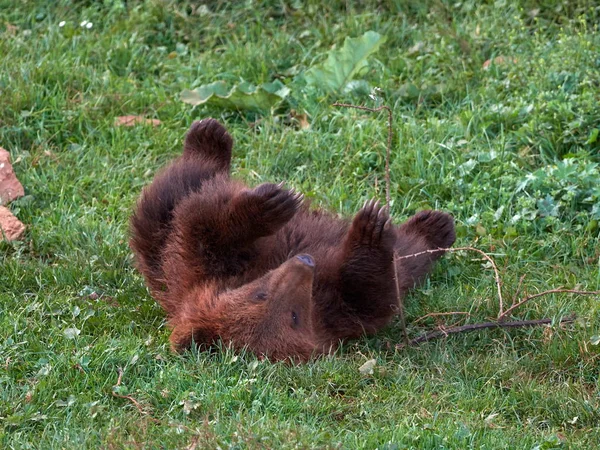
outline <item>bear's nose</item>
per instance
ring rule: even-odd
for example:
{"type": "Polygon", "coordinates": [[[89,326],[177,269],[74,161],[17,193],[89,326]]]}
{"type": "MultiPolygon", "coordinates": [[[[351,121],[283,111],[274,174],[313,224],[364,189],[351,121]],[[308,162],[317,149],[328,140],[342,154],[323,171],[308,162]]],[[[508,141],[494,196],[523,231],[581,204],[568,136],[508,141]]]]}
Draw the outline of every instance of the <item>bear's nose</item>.
{"type": "Polygon", "coordinates": [[[296,256],[296,258],[306,265],[310,267],[314,267],[315,263],[314,264],[314,260],[311,255],[305,254],[300,255],[296,256]]]}

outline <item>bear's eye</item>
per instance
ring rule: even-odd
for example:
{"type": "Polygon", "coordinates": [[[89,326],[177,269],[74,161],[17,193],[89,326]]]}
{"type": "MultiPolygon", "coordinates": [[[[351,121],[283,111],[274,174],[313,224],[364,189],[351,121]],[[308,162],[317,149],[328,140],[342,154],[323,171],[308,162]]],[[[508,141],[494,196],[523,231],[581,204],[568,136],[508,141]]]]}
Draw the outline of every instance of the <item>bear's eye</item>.
{"type": "Polygon", "coordinates": [[[254,296],[254,299],[258,301],[262,301],[266,300],[267,296],[266,292],[260,291],[261,292],[257,292],[254,296]]]}
{"type": "Polygon", "coordinates": [[[292,322],[294,326],[298,326],[299,324],[298,315],[294,312],[292,312],[292,322]]]}

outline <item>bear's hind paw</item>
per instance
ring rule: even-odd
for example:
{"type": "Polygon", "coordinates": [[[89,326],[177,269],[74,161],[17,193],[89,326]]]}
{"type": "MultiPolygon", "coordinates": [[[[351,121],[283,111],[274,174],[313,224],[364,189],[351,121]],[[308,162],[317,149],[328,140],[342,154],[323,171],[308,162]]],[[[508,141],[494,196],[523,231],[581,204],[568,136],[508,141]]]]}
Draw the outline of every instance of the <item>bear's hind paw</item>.
{"type": "Polygon", "coordinates": [[[184,156],[201,156],[212,160],[224,169],[228,169],[231,159],[233,140],[223,125],[216,120],[211,118],[207,118],[199,121],[195,121],[191,126],[186,136],[184,146],[184,156]]]}
{"type": "Polygon", "coordinates": [[[417,234],[423,236],[431,249],[442,248],[449,248],[454,244],[456,237],[453,217],[448,214],[441,211],[427,210],[418,213],[411,218],[400,228],[408,234],[417,234]]]}

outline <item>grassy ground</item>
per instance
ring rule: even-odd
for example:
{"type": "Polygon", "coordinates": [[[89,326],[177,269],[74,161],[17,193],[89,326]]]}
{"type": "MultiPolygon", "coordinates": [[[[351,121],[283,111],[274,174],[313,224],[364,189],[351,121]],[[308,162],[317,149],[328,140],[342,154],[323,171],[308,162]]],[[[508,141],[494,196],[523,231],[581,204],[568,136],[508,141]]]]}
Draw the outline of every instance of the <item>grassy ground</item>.
{"type": "MultiPolygon", "coordinates": [[[[399,222],[421,208],[434,207],[453,212],[458,223],[459,245],[474,245],[494,255],[504,276],[504,292],[508,299],[524,273],[529,292],[561,286],[596,289],[600,278],[598,242],[600,119],[599,11],[594,1],[489,1],[210,2],[192,15],[191,1],[0,1],[0,146],[9,150],[27,194],[10,207],[28,227],[25,241],[0,245],[0,447],[5,448],[184,448],[188,446],[232,448],[342,447],[347,448],[596,448],[600,438],[600,347],[592,343],[600,331],[600,304],[596,297],[547,296],[520,308],[518,318],[557,317],[574,311],[580,319],[571,326],[473,333],[405,350],[394,350],[401,335],[397,324],[375,337],[349,343],[334,355],[297,367],[229,352],[169,354],[164,317],[133,268],[127,241],[127,220],[136,197],[158,168],[180,151],[182,137],[193,120],[211,115],[225,122],[236,140],[234,172],[250,183],[286,179],[318,205],[350,215],[370,196],[384,196],[382,146],[386,136],[385,116],[329,107],[335,100],[376,105],[358,93],[323,96],[316,90],[293,88],[291,98],[276,113],[262,117],[187,106],[179,101],[178,92],[220,79],[260,83],[279,79],[295,87],[290,74],[321,60],[328,49],[372,29],[388,37],[362,78],[379,88],[383,101],[394,108],[396,133],[392,163],[393,215],[399,222]],[[162,126],[114,127],[115,116],[138,114],[162,120],[162,126]],[[311,128],[301,131],[285,120],[291,108],[307,113],[311,128]],[[378,362],[372,375],[362,375],[358,368],[371,357],[378,362]],[[132,402],[114,395],[131,395],[149,415],[141,414],[132,402]],[[116,388],[119,367],[123,369],[122,383],[116,388]],[[483,62],[497,58],[485,71],[483,62]]],[[[433,311],[470,311],[469,323],[497,315],[494,278],[474,255],[447,257],[424,287],[407,299],[409,321],[433,311]]],[[[436,323],[426,321],[409,327],[412,336],[436,323]]]]}

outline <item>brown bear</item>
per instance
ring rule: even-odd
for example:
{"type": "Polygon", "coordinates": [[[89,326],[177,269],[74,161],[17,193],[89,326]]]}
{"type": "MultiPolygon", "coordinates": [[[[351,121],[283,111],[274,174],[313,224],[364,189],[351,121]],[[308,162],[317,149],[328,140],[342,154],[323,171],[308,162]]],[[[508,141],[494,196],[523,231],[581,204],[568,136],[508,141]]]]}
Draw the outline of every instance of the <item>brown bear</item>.
{"type": "Polygon", "coordinates": [[[443,252],[429,253],[398,261],[398,272],[394,273],[393,254],[406,255],[432,249],[451,247],[455,239],[453,219],[448,214],[437,211],[421,211],[399,227],[393,226],[386,207],[369,200],[351,221],[340,219],[324,211],[309,209],[301,195],[279,184],[264,183],[252,189],[229,177],[233,140],[223,126],[213,118],[194,122],[186,136],[183,154],[157,175],[151,184],[144,189],[131,220],[131,246],[136,256],[137,264],[153,295],[166,311],[172,331],[170,339],[174,350],[185,349],[194,343],[210,345],[218,340],[275,359],[289,358],[303,360],[331,350],[342,340],[376,332],[388,323],[397,311],[396,276],[403,295],[423,277],[443,252]]]}

